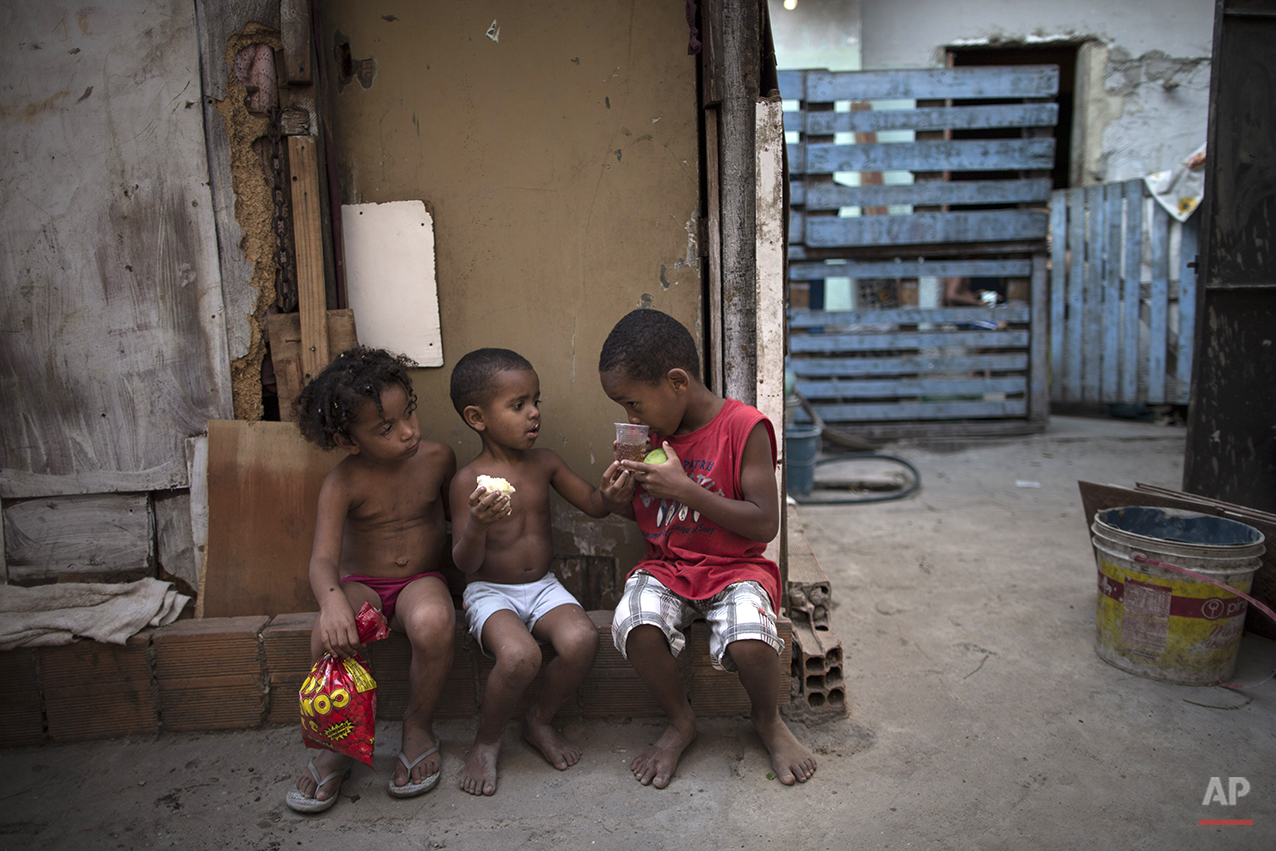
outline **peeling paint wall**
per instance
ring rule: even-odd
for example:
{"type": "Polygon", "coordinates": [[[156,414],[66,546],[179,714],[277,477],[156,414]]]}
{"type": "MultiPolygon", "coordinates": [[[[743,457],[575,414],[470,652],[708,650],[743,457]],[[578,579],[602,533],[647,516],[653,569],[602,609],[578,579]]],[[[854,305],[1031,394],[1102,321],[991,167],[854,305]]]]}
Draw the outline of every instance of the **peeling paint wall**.
{"type": "MultiPolygon", "coordinates": [[[[556,450],[578,474],[595,483],[612,457],[613,425],[622,410],[603,395],[597,377],[598,350],[616,320],[631,309],[647,304],[670,313],[700,334],[702,293],[698,232],[699,165],[695,57],[687,55],[688,30],[682,3],[601,4],[577,0],[547,6],[511,0],[470,3],[389,1],[372,6],[351,0],[326,0],[322,7],[324,34],[318,51],[335,84],[331,111],[343,204],[423,199],[435,220],[439,303],[445,366],[413,372],[423,432],[450,443],[463,464],[476,455],[480,443],[452,410],[447,383],[455,360],[479,346],[503,346],[524,353],[539,371],[543,401],[543,430],[537,445],[556,450]]],[[[630,521],[595,521],[561,505],[555,510],[556,552],[609,555],[642,551],[630,521]]]]}

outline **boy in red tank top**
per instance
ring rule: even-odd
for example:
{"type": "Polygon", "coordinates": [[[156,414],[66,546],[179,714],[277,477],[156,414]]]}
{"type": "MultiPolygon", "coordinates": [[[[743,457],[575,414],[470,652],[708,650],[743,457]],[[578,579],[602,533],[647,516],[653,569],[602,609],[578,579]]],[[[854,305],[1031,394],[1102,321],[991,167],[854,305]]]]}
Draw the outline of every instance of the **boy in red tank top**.
{"type": "Polygon", "coordinates": [[[779,531],[775,435],[768,418],[747,404],[717,396],[700,379],[698,350],[689,331],[674,318],[653,309],[639,309],[620,319],[603,345],[598,368],[604,392],[625,409],[628,422],[647,425],[669,458],[662,464],[620,461],[635,489],[629,508],[648,544],[647,556],[630,574],[611,626],[615,647],[626,656],[665,712],[669,724],[657,741],[634,760],[630,768],[641,784],[667,787],[683,752],[696,737],[696,717],[682,687],[676,657],[685,643],[684,629],[695,619],[703,616],[711,627],[710,658],[718,669],[737,671],[751,702],[751,719],[770,755],[776,776],[787,785],[808,780],[816,769],[815,757],[793,735],[778,713],[781,641],[776,630],[775,613],[780,597],[779,567],[764,557],[765,546],[779,531]]]}

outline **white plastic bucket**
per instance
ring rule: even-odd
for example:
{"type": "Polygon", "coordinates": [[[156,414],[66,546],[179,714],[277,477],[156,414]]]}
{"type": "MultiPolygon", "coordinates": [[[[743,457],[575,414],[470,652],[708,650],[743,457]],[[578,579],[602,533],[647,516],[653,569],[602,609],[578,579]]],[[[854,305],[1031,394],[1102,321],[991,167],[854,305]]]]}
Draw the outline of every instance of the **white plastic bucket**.
{"type": "Polygon", "coordinates": [[[1096,620],[1096,651],[1100,658],[1122,670],[1157,680],[1186,685],[1213,685],[1232,677],[1247,607],[1245,599],[1182,574],[1135,560],[1139,556],[1194,571],[1247,594],[1265,548],[1264,537],[1256,528],[1225,518],[1179,510],[1133,506],[1097,511],[1091,528],[1098,575],[1098,598],[1096,620]]]}

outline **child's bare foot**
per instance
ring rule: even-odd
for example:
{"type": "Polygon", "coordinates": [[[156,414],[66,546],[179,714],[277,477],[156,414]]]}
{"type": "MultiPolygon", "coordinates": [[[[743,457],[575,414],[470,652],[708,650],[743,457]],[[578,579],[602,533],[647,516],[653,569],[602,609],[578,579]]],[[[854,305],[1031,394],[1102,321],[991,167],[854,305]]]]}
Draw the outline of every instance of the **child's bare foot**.
{"type": "Polygon", "coordinates": [[[559,770],[565,770],[578,762],[582,754],[580,748],[571,743],[549,724],[535,723],[530,716],[524,719],[522,727],[522,735],[527,742],[540,750],[549,763],[559,770]]]}
{"type": "MultiPolygon", "coordinates": [[[[409,772],[402,760],[396,760],[392,785],[398,787],[420,783],[428,777],[441,769],[442,757],[437,751],[418,762],[409,772]]],[[[437,746],[438,742],[432,731],[425,729],[411,729],[405,724],[402,735],[401,750],[410,763],[428,750],[437,746]]]]}
{"type": "Polygon", "coordinates": [[[487,744],[475,741],[468,754],[460,781],[460,788],[471,795],[493,795],[497,787],[497,760],[499,752],[499,743],[487,744]]]}
{"type": "Polygon", "coordinates": [[[696,727],[693,719],[689,724],[670,723],[656,743],[645,750],[631,763],[631,769],[636,779],[644,785],[652,785],[661,789],[667,787],[676,769],[681,755],[696,737],[696,727]]]}
{"type": "Polygon", "coordinates": [[[753,719],[755,728],[759,734],[772,759],[773,771],[780,782],[786,785],[792,785],[796,782],[805,782],[815,773],[816,761],[812,753],[796,739],[780,717],[776,715],[772,720],[753,719]]]}

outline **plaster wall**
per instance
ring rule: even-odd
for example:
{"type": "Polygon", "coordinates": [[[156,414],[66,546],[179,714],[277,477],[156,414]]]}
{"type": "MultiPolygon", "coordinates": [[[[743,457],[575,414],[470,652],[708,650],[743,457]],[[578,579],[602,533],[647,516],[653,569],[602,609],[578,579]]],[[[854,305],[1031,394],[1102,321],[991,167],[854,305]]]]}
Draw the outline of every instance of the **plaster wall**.
{"type": "MultiPolygon", "coordinates": [[[[687,54],[688,32],[682,4],[610,5],[571,0],[546,7],[509,0],[467,3],[394,0],[371,7],[348,0],[328,0],[322,7],[324,31],[318,51],[333,84],[332,115],[342,203],[423,199],[433,216],[444,366],[413,373],[423,432],[453,445],[461,465],[474,458],[481,446],[450,405],[448,386],[451,368],[465,352],[487,345],[515,349],[538,369],[543,401],[540,446],[554,449],[585,479],[596,483],[612,458],[613,424],[623,413],[600,390],[596,364],[601,344],[617,318],[645,304],[673,314],[703,339],[701,267],[697,242],[700,186],[695,57],[687,54]]],[[[592,521],[556,500],[556,552],[618,555],[630,565],[642,546],[631,521],[592,521]]]]}

